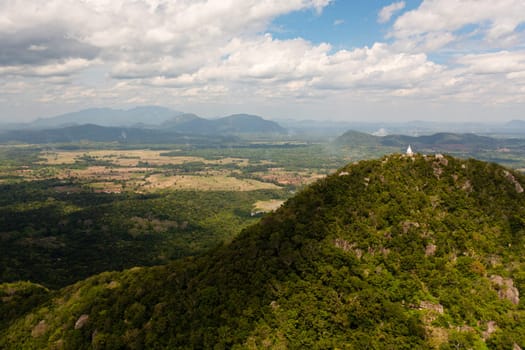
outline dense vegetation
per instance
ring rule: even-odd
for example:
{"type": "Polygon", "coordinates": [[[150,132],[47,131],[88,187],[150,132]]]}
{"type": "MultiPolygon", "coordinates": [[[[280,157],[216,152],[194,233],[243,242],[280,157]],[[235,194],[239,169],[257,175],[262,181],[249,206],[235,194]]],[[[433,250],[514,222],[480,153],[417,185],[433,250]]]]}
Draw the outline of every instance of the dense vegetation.
{"type": "Polygon", "coordinates": [[[152,265],[165,263],[175,258],[201,253],[221,243],[230,241],[240,229],[256,221],[251,212],[254,201],[274,198],[279,195],[279,191],[223,192],[209,192],[185,191],[139,194],[128,192],[120,194],[108,193],[97,193],[84,189],[77,182],[53,179],[0,185],[0,282],[27,280],[55,288],[61,287],[100,272],[111,270],[119,270],[139,265],[152,265]]]}
{"type": "MultiPolygon", "coordinates": [[[[1,330],[0,348],[130,349],[153,348],[347,348],[446,349],[475,348],[508,349],[525,346],[525,309],[518,293],[525,291],[525,200],[523,176],[494,164],[437,156],[396,156],[350,165],[304,189],[278,210],[246,229],[232,242],[200,257],[187,258],[162,266],[101,274],[67,287],[50,297],[35,285],[36,294],[44,299],[34,310],[25,302],[17,312],[16,298],[11,298],[2,311],[18,316],[1,330]]],[[[30,287],[11,287],[11,296],[30,287]]]]}

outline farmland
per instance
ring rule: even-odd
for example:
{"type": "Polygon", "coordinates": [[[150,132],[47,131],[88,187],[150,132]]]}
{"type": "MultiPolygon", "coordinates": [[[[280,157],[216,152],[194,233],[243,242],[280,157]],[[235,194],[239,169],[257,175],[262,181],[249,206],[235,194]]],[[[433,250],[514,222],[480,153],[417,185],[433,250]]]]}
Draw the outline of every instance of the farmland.
{"type": "Polygon", "coordinates": [[[161,264],[177,258],[199,254],[231,240],[245,227],[258,221],[262,214],[276,209],[299,189],[343,165],[346,159],[329,155],[321,145],[302,145],[296,148],[275,144],[266,147],[231,149],[195,149],[177,145],[163,148],[95,143],[76,144],[73,150],[71,145],[0,145],[0,188],[3,195],[0,204],[0,238],[2,242],[0,263],[4,267],[0,274],[0,281],[31,280],[53,288],[63,286],[102,271],[161,264]]]}

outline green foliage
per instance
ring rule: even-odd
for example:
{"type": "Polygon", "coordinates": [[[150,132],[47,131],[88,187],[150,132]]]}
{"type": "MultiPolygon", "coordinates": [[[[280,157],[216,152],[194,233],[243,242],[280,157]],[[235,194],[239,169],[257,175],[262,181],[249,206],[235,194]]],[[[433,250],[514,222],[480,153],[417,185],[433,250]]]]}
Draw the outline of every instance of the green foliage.
{"type": "Polygon", "coordinates": [[[525,315],[522,301],[515,305],[515,287],[523,294],[525,238],[521,221],[525,216],[525,195],[516,188],[516,182],[525,183],[523,176],[492,164],[448,157],[408,157],[396,155],[379,160],[365,161],[341,169],[336,173],[304,189],[273,214],[263,217],[260,222],[247,228],[229,244],[217,248],[202,256],[182,259],[164,266],[126,270],[120,273],[103,273],[60,290],[57,295],[11,322],[0,338],[1,348],[51,348],[60,345],[65,349],[102,348],[153,348],[178,349],[201,348],[232,349],[249,348],[447,349],[476,348],[510,349],[515,344],[524,347],[525,315]]]}
{"type": "Polygon", "coordinates": [[[19,317],[38,305],[49,299],[50,295],[47,289],[40,285],[27,282],[18,282],[14,283],[6,283],[0,284],[0,330],[4,329],[9,323],[11,321],[19,317]]]}
{"type": "Polygon", "coordinates": [[[265,200],[281,196],[281,192],[271,191],[245,192],[202,192],[180,191],[145,195],[132,193],[118,194],[95,193],[81,189],[75,181],[45,180],[1,185],[0,212],[0,282],[28,280],[54,288],[61,287],[100,272],[121,269],[139,265],[153,265],[165,263],[175,258],[201,253],[220,244],[230,241],[240,229],[258,220],[250,215],[253,203],[258,200],[265,200]]]}

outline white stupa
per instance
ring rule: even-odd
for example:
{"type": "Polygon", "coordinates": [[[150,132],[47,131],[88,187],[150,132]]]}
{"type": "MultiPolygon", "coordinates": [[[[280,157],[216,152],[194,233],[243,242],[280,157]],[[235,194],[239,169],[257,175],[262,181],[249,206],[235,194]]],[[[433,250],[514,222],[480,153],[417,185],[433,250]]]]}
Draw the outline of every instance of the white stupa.
{"type": "Polygon", "coordinates": [[[411,145],[409,144],[407,149],[406,151],[406,155],[411,156],[414,154],[412,150],[411,145]]]}

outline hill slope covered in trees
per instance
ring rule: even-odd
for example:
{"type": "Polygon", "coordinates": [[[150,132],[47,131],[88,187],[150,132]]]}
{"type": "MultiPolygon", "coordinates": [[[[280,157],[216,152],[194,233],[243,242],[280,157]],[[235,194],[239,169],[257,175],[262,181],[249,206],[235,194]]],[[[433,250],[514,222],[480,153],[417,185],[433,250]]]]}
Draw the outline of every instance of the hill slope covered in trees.
{"type": "Polygon", "coordinates": [[[37,286],[13,284],[0,288],[4,310],[15,317],[1,324],[0,348],[63,348],[67,349],[134,348],[348,348],[445,349],[468,348],[515,349],[525,346],[525,312],[522,294],[525,289],[525,211],[524,176],[494,164],[439,156],[408,156],[394,155],[379,160],[363,161],[346,167],[303,190],[278,210],[242,232],[233,242],[200,257],[176,261],[169,265],[104,273],[49,294],[37,286]],[[19,295],[36,289],[35,307],[19,295]]]}

